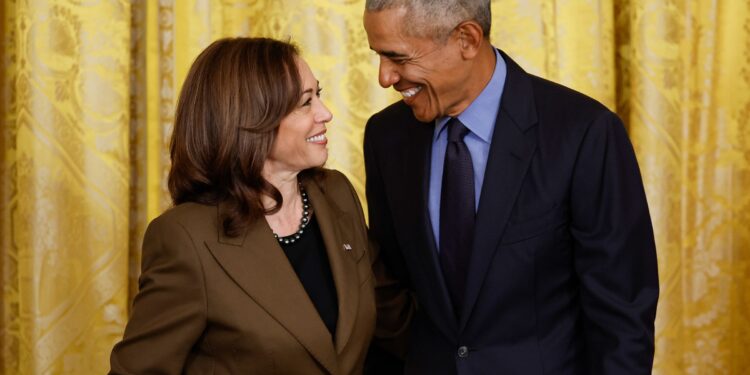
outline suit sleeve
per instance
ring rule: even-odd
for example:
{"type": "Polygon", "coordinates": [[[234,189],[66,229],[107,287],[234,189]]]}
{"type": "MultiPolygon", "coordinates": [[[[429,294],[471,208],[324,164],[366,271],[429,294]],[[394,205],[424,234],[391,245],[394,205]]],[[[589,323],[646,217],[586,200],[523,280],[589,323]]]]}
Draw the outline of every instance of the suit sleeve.
{"type": "MultiPolygon", "coordinates": [[[[382,180],[377,163],[374,149],[372,145],[372,134],[368,131],[373,125],[369,122],[366,129],[364,145],[365,166],[367,178],[366,183],[366,191],[369,213],[369,229],[370,255],[374,274],[376,282],[375,289],[377,312],[377,317],[374,343],[379,347],[372,350],[370,356],[383,357],[387,355],[377,353],[378,349],[383,349],[389,353],[401,358],[405,357],[408,338],[409,327],[416,308],[416,302],[413,295],[408,290],[408,277],[404,260],[397,246],[392,222],[386,199],[382,180]]],[[[385,358],[379,359],[382,363],[385,358]]]]}
{"type": "Polygon", "coordinates": [[[158,218],[150,224],[146,232],[143,245],[142,273],[139,279],[139,291],[134,300],[132,314],[126,327],[123,339],[113,349],[110,360],[111,366],[110,374],[181,374],[191,348],[201,335],[205,327],[206,315],[206,298],[202,270],[194,244],[186,230],[181,225],[158,218]]]}
{"type": "Polygon", "coordinates": [[[654,355],[654,322],[659,290],[655,247],[651,222],[645,194],[635,155],[622,123],[613,113],[607,112],[591,124],[580,147],[571,187],[572,224],[571,232],[575,240],[575,265],[581,286],[581,299],[589,372],[593,374],[650,374],[654,355]]]}

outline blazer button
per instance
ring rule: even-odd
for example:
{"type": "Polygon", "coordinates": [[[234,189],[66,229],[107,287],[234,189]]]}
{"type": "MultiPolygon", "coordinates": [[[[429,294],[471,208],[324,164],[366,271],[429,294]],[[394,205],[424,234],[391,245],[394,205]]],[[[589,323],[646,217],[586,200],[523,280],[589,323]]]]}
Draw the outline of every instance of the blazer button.
{"type": "Polygon", "coordinates": [[[459,358],[467,358],[469,353],[469,351],[467,347],[465,346],[460,346],[458,349],[457,354],[459,358]]]}

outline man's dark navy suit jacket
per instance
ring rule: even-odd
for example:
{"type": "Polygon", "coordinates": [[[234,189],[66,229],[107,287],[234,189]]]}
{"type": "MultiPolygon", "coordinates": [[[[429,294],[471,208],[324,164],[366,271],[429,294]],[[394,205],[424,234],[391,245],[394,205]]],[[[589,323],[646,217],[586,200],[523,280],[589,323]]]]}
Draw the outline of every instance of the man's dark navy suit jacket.
{"type": "Polygon", "coordinates": [[[454,312],[441,273],[427,207],[431,147],[434,125],[417,121],[408,106],[399,101],[371,117],[366,127],[364,144],[370,231],[388,267],[416,296],[418,307],[410,328],[410,339],[405,364],[406,374],[597,374],[650,374],[654,351],[654,321],[658,295],[658,282],[655,246],[647,203],[634,152],[621,120],[604,106],[580,93],[526,73],[503,52],[507,67],[507,78],[496,122],[478,208],[467,286],[461,311],[454,312]]]}

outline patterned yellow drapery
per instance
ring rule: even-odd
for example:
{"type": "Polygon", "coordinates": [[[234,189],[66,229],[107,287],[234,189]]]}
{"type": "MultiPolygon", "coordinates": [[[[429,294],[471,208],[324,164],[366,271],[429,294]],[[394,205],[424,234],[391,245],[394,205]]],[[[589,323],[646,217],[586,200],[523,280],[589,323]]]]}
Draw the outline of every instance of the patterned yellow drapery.
{"type": "MultiPolygon", "coordinates": [[[[364,0],[114,0],[92,1],[43,0],[5,0],[0,8],[0,111],[3,123],[0,134],[0,374],[99,374],[107,371],[109,351],[122,334],[139,267],[139,246],[146,223],[170,205],[164,182],[169,163],[166,150],[176,97],[186,71],[195,55],[215,38],[238,35],[269,36],[296,41],[324,88],[324,99],[335,115],[329,131],[331,156],[328,166],[345,171],[362,195],[364,177],[361,153],[362,129],[368,116],[398,98],[377,85],[377,58],[369,51],[361,22],[364,0]]],[[[617,111],[626,122],[640,162],[653,219],[658,249],[661,292],[657,321],[655,374],[742,374],[750,365],[750,217],[750,4],[745,0],[494,0],[492,40],[529,71],[583,91],[617,111]]]]}

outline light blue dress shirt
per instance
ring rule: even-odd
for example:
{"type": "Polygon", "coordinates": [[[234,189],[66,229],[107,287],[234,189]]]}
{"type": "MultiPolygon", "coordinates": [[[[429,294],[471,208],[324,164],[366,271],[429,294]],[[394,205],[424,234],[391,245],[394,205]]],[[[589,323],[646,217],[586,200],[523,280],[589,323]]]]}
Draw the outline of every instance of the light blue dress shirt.
{"type": "MultiPolygon", "coordinates": [[[[492,137],[506,78],[507,71],[506,64],[496,49],[496,65],[490,81],[479,95],[458,117],[469,131],[464,140],[471,154],[474,176],[475,200],[475,210],[478,209],[483,181],[492,137]]],[[[436,244],[439,251],[440,235],[440,206],[444,161],[447,144],[447,133],[446,125],[450,118],[443,117],[436,120],[432,145],[428,205],[430,219],[436,244]]]]}

